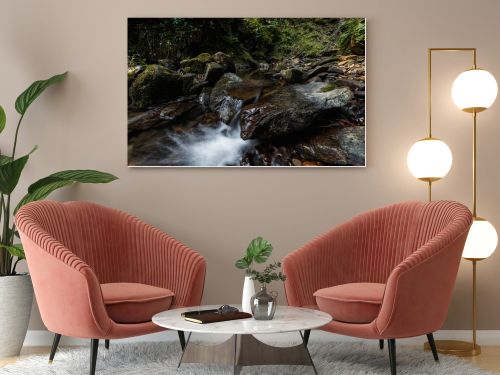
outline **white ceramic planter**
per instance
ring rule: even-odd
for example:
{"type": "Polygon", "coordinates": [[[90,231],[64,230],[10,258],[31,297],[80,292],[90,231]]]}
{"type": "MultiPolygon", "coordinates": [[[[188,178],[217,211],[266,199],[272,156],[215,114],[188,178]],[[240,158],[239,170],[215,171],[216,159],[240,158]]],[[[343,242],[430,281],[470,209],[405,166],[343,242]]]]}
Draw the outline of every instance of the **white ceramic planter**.
{"type": "Polygon", "coordinates": [[[27,332],[31,311],[33,299],[33,289],[30,275],[17,275],[15,276],[6,276],[0,277],[0,358],[15,356],[19,355],[21,349],[27,332]]]}
{"type": "Polygon", "coordinates": [[[250,301],[253,295],[255,295],[255,291],[254,282],[251,278],[250,276],[245,276],[244,285],[243,284],[242,303],[242,310],[243,312],[252,313],[250,301]]]}

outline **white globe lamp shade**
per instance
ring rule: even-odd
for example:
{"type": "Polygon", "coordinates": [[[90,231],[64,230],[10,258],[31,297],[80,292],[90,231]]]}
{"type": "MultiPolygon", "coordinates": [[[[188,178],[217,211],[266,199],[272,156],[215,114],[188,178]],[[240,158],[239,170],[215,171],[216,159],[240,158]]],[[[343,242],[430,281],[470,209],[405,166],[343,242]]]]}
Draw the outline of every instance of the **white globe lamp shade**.
{"type": "Polygon", "coordinates": [[[460,109],[467,112],[480,112],[485,110],[493,104],[496,98],[498,91],[497,83],[493,75],[485,70],[481,69],[471,69],[460,74],[455,80],[452,87],[452,98],[456,106],[460,109]]]}
{"type": "Polygon", "coordinates": [[[478,218],[474,218],[473,223],[469,231],[462,256],[463,258],[470,259],[484,259],[489,257],[496,249],[498,241],[498,235],[493,225],[488,221],[482,218],[476,217],[478,218]]]}
{"type": "Polygon", "coordinates": [[[450,171],[452,164],[452,154],[450,149],[445,142],[435,138],[427,138],[416,142],[410,149],[407,156],[407,164],[410,171],[415,178],[425,181],[436,181],[444,177],[450,171]]]}

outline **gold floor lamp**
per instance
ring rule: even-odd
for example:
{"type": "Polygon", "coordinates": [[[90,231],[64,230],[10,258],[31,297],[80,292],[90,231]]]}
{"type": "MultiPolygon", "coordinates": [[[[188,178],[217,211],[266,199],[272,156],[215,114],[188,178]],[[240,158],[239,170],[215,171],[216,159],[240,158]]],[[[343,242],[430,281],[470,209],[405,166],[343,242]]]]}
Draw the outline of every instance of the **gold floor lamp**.
{"type": "MultiPolygon", "coordinates": [[[[439,353],[461,356],[472,356],[480,354],[481,349],[476,340],[477,305],[476,280],[476,269],[477,261],[488,258],[496,248],[498,240],[496,231],[492,224],[477,215],[476,203],[477,197],[477,113],[484,111],[492,105],[496,99],[498,88],[495,78],[488,72],[477,67],[476,62],[477,52],[475,48],[429,48],[428,54],[428,137],[416,142],[410,149],[407,159],[408,166],[412,174],[420,180],[427,182],[429,191],[429,202],[432,198],[432,183],[444,177],[450,170],[452,163],[452,155],[448,146],[443,142],[432,136],[432,52],[472,52],[473,62],[472,67],[459,75],[455,80],[451,90],[452,98],[457,107],[463,111],[472,114],[473,123],[472,170],[473,200],[472,206],[473,222],[467,238],[462,257],[472,262],[473,269],[472,302],[472,343],[454,340],[437,340],[436,345],[439,353]]],[[[430,349],[427,343],[424,348],[430,349]]]]}

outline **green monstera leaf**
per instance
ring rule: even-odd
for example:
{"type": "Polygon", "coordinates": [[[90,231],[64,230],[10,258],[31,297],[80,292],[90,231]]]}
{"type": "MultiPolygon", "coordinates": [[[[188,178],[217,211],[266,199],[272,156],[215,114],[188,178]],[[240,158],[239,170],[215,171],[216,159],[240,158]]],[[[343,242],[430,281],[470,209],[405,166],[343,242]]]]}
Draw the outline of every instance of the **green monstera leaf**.
{"type": "Polygon", "coordinates": [[[273,247],[270,242],[266,240],[261,237],[257,237],[251,241],[247,249],[247,257],[254,260],[257,263],[264,263],[272,253],[273,247]]]}
{"type": "Polygon", "coordinates": [[[270,242],[266,240],[261,237],[257,237],[251,241],[246,250],[246,254],[243,258],[239,259],[235,262],[235,266],[240,269],[249,269],[254,261],[257,263],[264,263],[268,259],[272,252],[273,248],[270,242]]]}

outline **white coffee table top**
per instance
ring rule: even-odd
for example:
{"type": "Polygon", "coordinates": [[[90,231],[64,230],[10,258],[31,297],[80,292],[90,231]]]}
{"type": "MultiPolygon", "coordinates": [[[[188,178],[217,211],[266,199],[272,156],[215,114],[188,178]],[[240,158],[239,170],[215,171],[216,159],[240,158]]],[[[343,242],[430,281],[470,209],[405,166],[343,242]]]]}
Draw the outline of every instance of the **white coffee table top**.
{"type": "Polygon", "coordinates": [[[251,318],[205,324],[199,324],[187,321],[180,314],[184,312],[211,309],[216,309],[220,307],[219,305],[208,305],[204,306],[168,310],[155,315],[151,320],[156,324],[165,328],[189,332],[206,333],[231,334],[259,334],[288,332],[318,328],[327,324],[333,319],[330,315],[324,312],[310,309],[284,306],[278,306],[273,320],[264,321],[251,318]]]}

